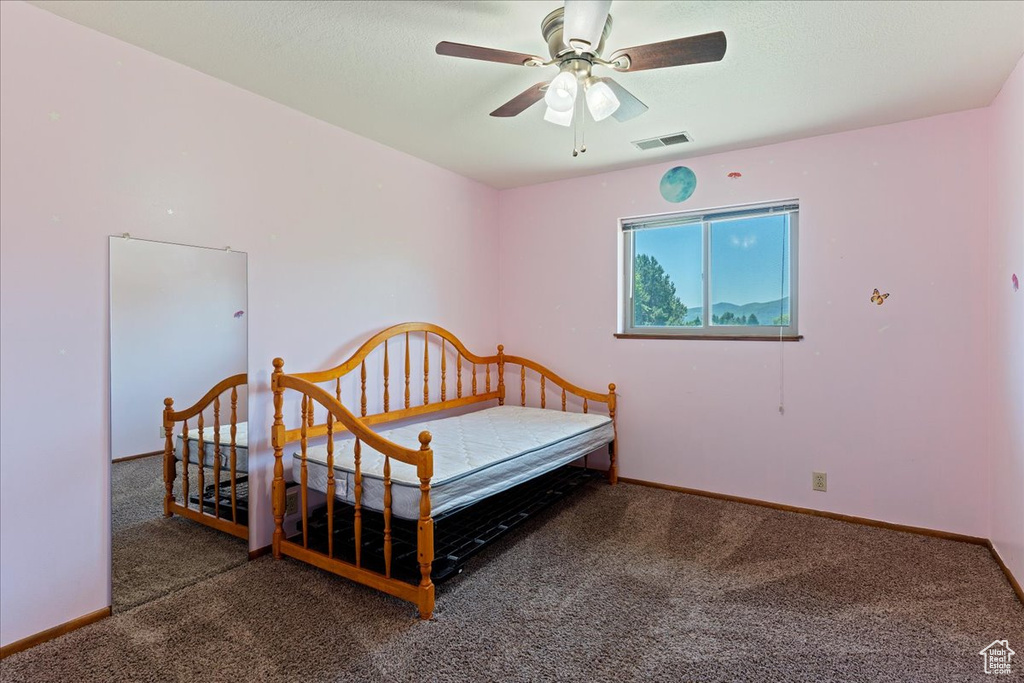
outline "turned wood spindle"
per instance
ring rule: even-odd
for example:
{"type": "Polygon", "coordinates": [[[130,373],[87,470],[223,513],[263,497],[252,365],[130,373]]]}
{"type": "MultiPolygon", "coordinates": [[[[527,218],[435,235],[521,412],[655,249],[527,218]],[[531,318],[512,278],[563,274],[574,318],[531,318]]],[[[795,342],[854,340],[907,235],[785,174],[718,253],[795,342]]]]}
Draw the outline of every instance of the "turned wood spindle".
{"type": "Polygon", "coordinates": [[[521,370],[520,374],[521,378],[521,406],[525,407],[526,403],[526,367],[521,365],[521,370]]]}
{"type": "Polygon", "coordinates": [[[588,413],[588,401],[585,397],[583,400],[583,412],[584,414],[588,413]]]}
{"type": "Polygon", "coordinates": [[[411,405],[410,400],[410,340],[409,333],[406,331],[405,338],[405,381],[404,406],[407,410],[411,405]]]}
{"type": "Polygon", "coordinates": [[[271,438],[274,451],[274,460],[271,496],[274,521],[274,530],[272,540],[272,552],[275,559],[282,559],[281,543],[284,539],[283,524],[286,502],[286,496],[283,463],[283,450],[285,443],[284,439],[283,400],[284,389],[280,384],[280,379],[283,375],[284,360],[278,357],[273,360],[274,371],[271,376],[271,386],[273,394],[274,416],[271,438]]]}
{"type": "Polygon", "coordinates": [[[462,362],[461,360],[462,356],[456,348],[457,352],[456,360],[457,358],[457,385],[456,389],[457,393],[457,398],[461,398],[463,390],[462,379],[462,362]]]}
{"type": "Polygon", "coordinates": [[[361,566],[361,539],[362,533],[361,504],[362,486],[361,463],[361,441],[357,438],[354,444],[354,530],[355,552],[355,559],[357,567],[361,566]]]}
{"type": "Polygon", "coordinates": [[[198,510],[200,514],[205,514],[205,453],[204,426],[204,419],[203,412],[199,411],[197,418],[198,435],[197,446],[198,478],[198,510]]]}
{"type": "Polygon", "coordinates": [[[490,365],[488,362],[485,368],[486,372],[485,381],[485,393],[491,393],[491,386],[490,365]]]}
{"type": "Polygon", "coordinates": [[[562,387],[561,394],[561,408],[562,412],[566,412],[566,390],[562,387]]]}
{"type": "Polygon", "coordinates": [[[429,373],[429,357],[428,353],[429,345],[428,339],[429,333],[425,332],[424,335],[424,356],[423,369],[424,373],[423,392],[423,405],[429,405],[429,385],[428,381],[429,373]]]}
{"type": "Polygon", "coordinates": [[[474,361],[472,364],[472,381],[471,385],[472,395],[475,396],[477,395],[477,365],[474,361]]]}
{"type": "Polygon", "coordinates": [[[392,513],[392,491],[390,457],[385,455],[385,459],[383,472],[384,480],[384,546],[385,576],[390,579],[391,573],[392,547],[391,519],[392,513]]]}
{"type": "Polygon", "coordinates": [[[214,472],[215,489],[214,500],[214,512],[215,518],[220,519],[220,423],[220,403],[219,396],[215,396],[213,401],[214,411],[214,464],[213,468],[214,472]]]}
{"type": "Polygon", "coordinates": [[[365,417],[367,413],[366,377],[366,373],[365,358],[361,363],[360,373],[361,391],[361,395],[360,406],[361,416],[365,417]]]}
{"type": "Polygon", "coordinates": [[[440,363],[441,367],[441,376],[440,399],[443,403],[446,399],[446,365],[445,344],[445,340],[442,336],[441,341],[441,359],[440,363]]]}
{"type": "MultiPolygon", "coordinates": [[[[335,490],[334,465],[334,452],[333,429],[334,415],[329,409],[327,412],[326,431],[327,441],[326,445],[327,449],[327,454],[326,463],[328,472],[327,487],[326,485],[327,507],[328,547],[328,557],[333,557],[334,504],[335,490]]],[[[313,403],[311,399],[310,404],[310,412],[312,412],[312,407],[313,403]]]]}
{"type": "Polygon", "coordinates": [[[388,341],[386,338],[384,344],[384,362],[383,377],[384,381],[383,398],[383,412],[389,412],[390,397],[389,394],[389,364],[388,341]]]}
{"type": "Polygon", "coordinates": [[[341,390],[341,378],[339,375],[335,382],[335,392],[336,398],[339,403],[342,403],[341,390]]]}
{"type": "Polygon", "coordinates": [[[165,487],[164,506],[164,517],[172,517],[171,505],[174,501],[173,486],[176,473],[176,465],[174,455],[173,432],[173,423],[169,417],[173,410],[173,399],[169,397],[164,399],[164,431],[165,435],[164,458],[164,483],[165,487]]]}
{"type": "Polygon", "coordinates": [[[421,494],[420,503],[420,515],[417,527],[417,554],[421,572],[420,593],[420,618],[428,619],[433,610],[434,602],[434,587],[431,580],[431,572],[434,555],[434,545],[433,522],[431,518],[430,489],[430,476],[432,472],[432,454],[429,447],[431,436],[428,431],[424,431],[419,434],[420,448],[421,453],[430,452],[430,467],[425,468],[422,463],[418,470],[421,494]]]}
{"type": "Polygon", "coordinates": [[[303,420],[300,429],[300,446],[301,454],[300,477],[300,497],[301,495],[303,547],[308,548],[307,491],[308,481],[307,458],[307,432],[306,417],[308,409],[308,404],[312,401],[303,393],[301,404],[301,412],[303,420]]]}
{"type": "Polygon", "coordinates": [[[189,508],[189,469],[190,449],[189,438],[188,421],[184,420],[182,427],[182,440],[183,444],[182,463],[182,503],[185,508],[189,508]]]}
{"type": "Polygon", "coordinates": [[[237,408],[238,396],[237,387],[233,386],[231,392],[231,400],[230,451],[229,457],[230,479],[230,490],[232,517],[232,522],[237,524],[237,493],[236,489],[237,439],[237,408]]]}
{"type": "Polygon", "coordinates": [[[498,386],[497,388],[499,393],[498,400],[499,406],[503,406],[505,402],[504,366],[505,363],[504,358],[503,345],[499,344],[497,348],[498,350],[498,360],[497,364],[498,376],[498,386]]]}
{"type": "Polygon", "coordinates": [[[545,381],[545,377],[542,373],[540,379],[540,406],[542,409],[546,407],[546,396],[545,381]]]}

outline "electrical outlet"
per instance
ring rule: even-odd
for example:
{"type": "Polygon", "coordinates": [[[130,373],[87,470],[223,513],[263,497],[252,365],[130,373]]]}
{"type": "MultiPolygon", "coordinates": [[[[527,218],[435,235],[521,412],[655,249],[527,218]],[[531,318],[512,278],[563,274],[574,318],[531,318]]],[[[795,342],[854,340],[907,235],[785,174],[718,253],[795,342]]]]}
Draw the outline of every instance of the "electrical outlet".
{"type": "Polygon", "coordinates": [[[827,473],[823,472],[812,472],[812,490],[816,491],[827,492],[827,473]]]}
{"type": "Polygon", "coordinates": [[[297,513],[299,509],[299,487],[293,487],[286,492],[286,504],[285,515],[292,515],[297,513]]]}
{"type": "Polygon", "coordinates": [[[165,429],[162,424],[159,428],[159,437],[157,437],[161,439],[165,439],[166,435],[166,433],[165,429]]]}

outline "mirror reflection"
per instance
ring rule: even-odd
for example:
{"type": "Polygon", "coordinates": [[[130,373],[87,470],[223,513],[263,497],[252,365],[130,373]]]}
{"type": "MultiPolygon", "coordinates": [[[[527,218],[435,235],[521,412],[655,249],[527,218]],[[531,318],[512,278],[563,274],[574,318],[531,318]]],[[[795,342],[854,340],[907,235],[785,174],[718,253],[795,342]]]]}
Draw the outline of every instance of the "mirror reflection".
{"type": "Polygon", "coordinates": [[[248,525],[247,464],[247,265],[245,253],[117,237],[110,237],[110,384],[112,527],[112,609],[125,610],[174,591],[247,561],[248,525]]]}

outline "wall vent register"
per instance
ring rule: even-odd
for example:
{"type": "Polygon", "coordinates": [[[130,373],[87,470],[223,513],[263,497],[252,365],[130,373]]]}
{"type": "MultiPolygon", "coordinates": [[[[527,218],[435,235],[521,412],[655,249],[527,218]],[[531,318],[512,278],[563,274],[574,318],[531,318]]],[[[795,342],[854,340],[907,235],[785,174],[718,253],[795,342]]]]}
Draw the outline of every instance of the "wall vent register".
{"type": "Polygon", "coordinates": [[[680,132],[631,142],[637,149],[643,151],[684,143],[691,142],[692,138],[686,131],[680,132]]]}

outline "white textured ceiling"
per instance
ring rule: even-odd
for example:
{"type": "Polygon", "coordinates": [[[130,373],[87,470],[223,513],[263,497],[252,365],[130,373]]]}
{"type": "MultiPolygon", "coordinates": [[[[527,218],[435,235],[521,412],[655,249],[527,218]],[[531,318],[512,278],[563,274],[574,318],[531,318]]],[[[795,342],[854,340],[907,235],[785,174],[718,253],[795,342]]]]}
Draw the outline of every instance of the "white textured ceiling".
{"type": "Polygon", "coordinates": [[[572,131],[544,122],[542,103],[511,119],[492,118],[488,113],[530,85],[556,73],[554,66],[544,70],[437,56],[434,45],[442,39],[547,56],[539,25],[544,16],[562,3],[551,0],[495,2],[318,2],[194,1],[37,1],[37,6],[349,130],[493,186],[503,188],[951,112],[990,104],[1024,50],[1024,2],[656,2],[619,0],[612,5],[613,24],[605,55],[618,48],[720,30],[727,34],[728,50],[722,62],[616,75],[617,80],[650,106],[650,112],[623,124],[611,119],[586,126],[588,153],[572,159],[572,131]],[[695,142],[641,153],[629,141],[686,130],[695,142]]]}

